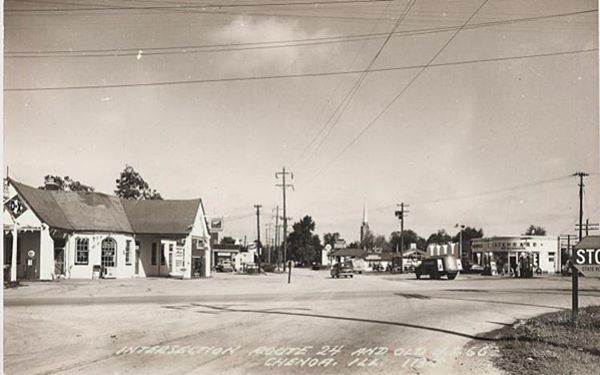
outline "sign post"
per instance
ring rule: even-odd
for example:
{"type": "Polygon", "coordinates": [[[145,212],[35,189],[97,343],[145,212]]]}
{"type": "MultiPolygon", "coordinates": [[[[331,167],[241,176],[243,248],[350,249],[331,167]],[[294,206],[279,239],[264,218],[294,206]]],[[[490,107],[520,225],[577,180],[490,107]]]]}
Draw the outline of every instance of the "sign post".
{"type": "Polygon", "coordinates": [[[574,259],[574,263],[579,272],[583,274],[587,277],[600,277],[600,236],[589,236],[585,238],[575,246],[574,259]]]}
{"type": "Polygon", "coordinates": [[[572,259],[573,301],[572,311],[573,321],[576,321],[578,313],[578,276],[579,272],[588,277],[600,277],[600,236],[587,236],[580,241],[574,248],[572,259]]]}

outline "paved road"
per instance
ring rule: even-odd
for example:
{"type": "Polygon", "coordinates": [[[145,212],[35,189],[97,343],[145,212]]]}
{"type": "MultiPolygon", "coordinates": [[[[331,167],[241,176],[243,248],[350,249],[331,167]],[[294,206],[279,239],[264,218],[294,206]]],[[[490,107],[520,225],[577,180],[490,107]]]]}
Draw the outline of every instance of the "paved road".
{"type": "MultiPolygon", "coordinates": [[[[527,317],[570,307],[570,284],[559,278],[528,280],[478,278],[449,281],[408,280],[404,277],[364,276],[346,280],[330,280],[323,273],[297,270],[296,285],[287,286],[282,275],[258,278],[220,276],[204,283],[138,280],[125,283],[64,283],[60,285],[31,285],[21,291],[12,289],[5,300],[5,354],[6,374],[132,373],[194,374],[427,374],[489,371],[487,358],[493,354],[493,342],[477,339],[478,334],[527,317]],[[149,284],[152,292],[140,293],[149,284]]],[[[581,304],[600,304],[600,281],[588,279],[582,285],[581,304]]]]}

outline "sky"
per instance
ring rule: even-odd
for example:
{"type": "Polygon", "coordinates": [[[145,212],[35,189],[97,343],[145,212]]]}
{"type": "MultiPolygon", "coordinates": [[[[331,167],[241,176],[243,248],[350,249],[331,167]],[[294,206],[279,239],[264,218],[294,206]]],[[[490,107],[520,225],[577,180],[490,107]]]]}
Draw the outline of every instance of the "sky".
{"type": "Polygon", "coordinates": [[[293,222],[309,214],[316,222],[316,233],[339,232],[348,242],[358,240],[363,208],[367,203],[370,230],[387,236],[400,227],[394,212],[400,201],[410,205],[404,225],[426,238],[440,228],[456,234],[456,223],[483,229],[486,235],[522,234],[530,223],[545,227],[550,235],[573,233],[578,216],[578,170],[591,173],[585,180],[585,217],[600,223],[598,95],[598,14],[596,1],[529,0],[459,0],[329,1],[321,0],[257,1],[103,1],[5,0],[4,119],[4,159],[12,178],[37,187],[47,174],[65,175],[95,187],[97,191],[112,193],[120,170],[131,164],[153,188],[169,199],[202,198],[209,217],[224,217],[225,235],[252,240],[256,235],[255,204],[262,204],[261,229],[274,220],[275,207],[282,204],[282,190],[274,174],[284,167],[293,173],[294,190],[287,191],[288,214],[293,222]]]}

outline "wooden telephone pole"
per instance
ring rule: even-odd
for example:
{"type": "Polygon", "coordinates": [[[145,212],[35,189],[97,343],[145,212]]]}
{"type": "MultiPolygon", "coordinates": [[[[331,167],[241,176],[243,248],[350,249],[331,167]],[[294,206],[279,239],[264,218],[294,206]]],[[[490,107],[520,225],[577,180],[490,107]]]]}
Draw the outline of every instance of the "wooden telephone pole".
{"type": "MultiPolygon", "coordinates": [[[[571,260],[572,276],[572,318],[573,322],[576,322],[578,317],[578,274],[579,272],[575,265],[575,252],[572,252],[571,260]]],[[[579,236],[578,240],[581,241],[582,240],[583,222],[583,191],[584,183],[583,181],[584,177],[590,174],[583,172],[577,172],[572,175],[578,177],[579,177],[579,236]]]]}
{"type": "Polygon", "coordinates": [[[258,273],[260,276],[261,268],[261,251],[260,230],[260,208],[263,206],[258,204],[253,206],[256,208],[257,224],[257,244],[258,264],[258,273]]]}
{"type": "MultiPolygon", "coordinates": [[[[400,259],[400,272],[403,273],[403,261],[404,239],[404,218],[408,211],[404,209],[409,206],[404,203],[403,201],[402,203],[398,205],[401,209],[395,211],[395,215],[400,221],[400,247],[399,251],[400,259]]],[[[397,246],[396,252],[398,252],[398,248],[397,246]]]]}
{"type": "Polygon", "coordinates": [[[277,180],[282,175],[282,184],[277,184],[278,187],[282,187],[283,195],[283,239],[282,237],[283,245],[283,270],[285,271],[286,267],[287,257],[287,223],[286,198],[286,191],[290,186],[293,190],[294,188],[292,184],[286,184],[286,176],[290,175],[291,179],[293,179],[293,172],[287,172],[284,166],[281,172],[276,172],[275,175],[277,180]]]}

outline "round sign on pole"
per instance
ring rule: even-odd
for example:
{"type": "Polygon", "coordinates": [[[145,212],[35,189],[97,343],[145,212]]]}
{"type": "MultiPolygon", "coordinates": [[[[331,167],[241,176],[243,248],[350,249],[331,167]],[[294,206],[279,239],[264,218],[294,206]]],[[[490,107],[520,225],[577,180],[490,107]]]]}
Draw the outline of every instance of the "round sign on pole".
{"type": "Polygon", "coordinates": [[[330,251],[332,248],[333,247],[329,244],[328,243],[325,247],[325,249],[326,251],[330,251]]]}
{"type": "Polygon", "coordinates": [[[29,250],[28,253],[27,252],[29,258],[31,258],[35,257],[35,251],[33,250],[29,250]]]}

